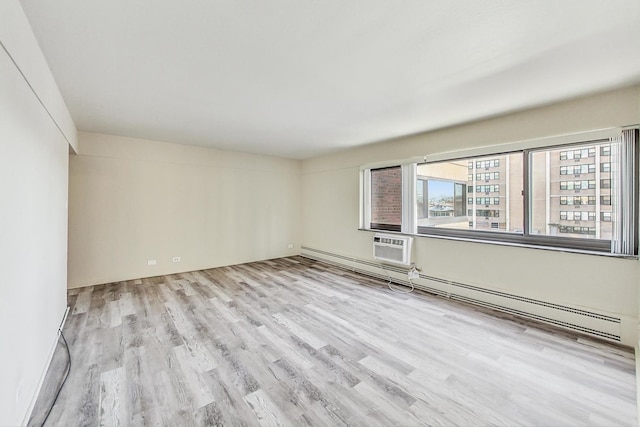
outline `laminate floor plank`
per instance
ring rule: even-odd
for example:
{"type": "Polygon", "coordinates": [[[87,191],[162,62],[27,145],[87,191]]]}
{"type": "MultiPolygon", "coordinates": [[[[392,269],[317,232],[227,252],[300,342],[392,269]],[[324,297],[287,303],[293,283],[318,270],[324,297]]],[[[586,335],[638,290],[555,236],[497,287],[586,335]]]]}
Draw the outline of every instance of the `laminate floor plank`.
{"type": "MultiPolygon", "coordinates": [[[[632,349],[418,291],[408,294],[392,293],[386,282],[301,257],[292,257],[240,265],[93,286],[68,290],[69,316],[64,330],[73,360],[72,370],[46,425],[77,426],[433,426],[472,425],[522,426],[637,425],[635,361],[632,349]]],[[[29,424],[38,426],[47,410],[66,366],[66,353],[58,345],[29,424]]]]}

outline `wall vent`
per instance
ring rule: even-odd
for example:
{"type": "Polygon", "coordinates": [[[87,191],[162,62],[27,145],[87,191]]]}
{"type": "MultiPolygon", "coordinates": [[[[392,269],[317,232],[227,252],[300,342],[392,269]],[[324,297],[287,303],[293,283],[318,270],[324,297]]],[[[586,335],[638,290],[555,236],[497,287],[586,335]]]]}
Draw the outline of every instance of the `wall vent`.
{"type": "Polygon", "coordinates": [[[413,238],[408,236],[401,236],[382,234],[375,234],[373,241],[373,254],[374,258],[382,262],[410,267],[412,254],[412,246],[413,238]]]}

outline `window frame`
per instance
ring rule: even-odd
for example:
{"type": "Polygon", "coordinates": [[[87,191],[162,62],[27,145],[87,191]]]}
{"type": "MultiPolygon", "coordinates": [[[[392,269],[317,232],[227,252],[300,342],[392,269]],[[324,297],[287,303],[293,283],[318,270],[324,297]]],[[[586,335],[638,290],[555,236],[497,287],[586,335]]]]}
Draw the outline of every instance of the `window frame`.
{"type": "MultiPolygon", "coordinates": [[[[406,226],[402,226],[401,233],[425,237],[448,238],[488,243],[513,244],[520,246],[575,251],[620,256],[611,253],[612,240],[606,239],[585,238],[531,234],[532,201],[531,174],[532,152],[566,149],[568,151],[577,147],[591,144],[595,145],[589,152],[589,158],[596,162],[580,164],[580,168],[586,167],[588,172],[581,175],[595,173],[603,146],[613,143],[610,139],[618,137],[612,134],[608,136],[579,139],[569,142],[534,145],[530,148],[522,147],[510,150],[497,150],[489,152],[482,150],[471,150],[467,153],[456,153],[448,156],[446,152],[431,159],[426,157],[414,158],[412,161],[414,168],[423,163],[439,163],[466,160],[470,172],[469,177],[473,177],[473,166],[479,157],[486,157],[519,154],[523,156],[523,232],[472,230],[423,226],[417,227],[417,219],[406,226]]],[[[566,173],[561,176],[560,180],[575,181],[573,175],[583,181],[594,181],[597,190],[599,187],[599,179],[566,173]]],[[[470,207],[476,202],[474,195],[478,194],[478,186],[494,186],[488,182],[476,184],[472,191],[467,192],[467,200],[473,197],[474,201],[464,205],[470,207]]],[[[634,191],[638,194],[638,167],[633,171],[634,191]]],[[[476,214],[485,212],[494,213],[500,211],[490,208],[476,209],[476,214]]],[[[486,172],[484,167],[481,172],[476,169],[475,173],[482,173],[485,178],[484,173],[491,173],[490,180],[495,172],[486,172]]],[[[633,235],[638,236],[638,226],[634,223],[633,235]]],[[[594,235],[590,229],[581,234],[594,235]]],[[[402,206],[411,209],[412,205],[406,203],[402,206]]],[[[602,221],[599,213],[595,221],[602,221]]],[[[395,163],[394,167],[407,165],[395,163]]],[[[365,171],[373,168],[360,167],[365,171]]],[[[372,230],[362,225],[361,229],[372,230]]],[[[476,181],[489,181],[484,178],[476,181]]],[[[637,205],[635,214],[637,218],[638,212],[637,205]]],[[[634,255],[624,256],[637,256],[637,249],[634,255]]]]}

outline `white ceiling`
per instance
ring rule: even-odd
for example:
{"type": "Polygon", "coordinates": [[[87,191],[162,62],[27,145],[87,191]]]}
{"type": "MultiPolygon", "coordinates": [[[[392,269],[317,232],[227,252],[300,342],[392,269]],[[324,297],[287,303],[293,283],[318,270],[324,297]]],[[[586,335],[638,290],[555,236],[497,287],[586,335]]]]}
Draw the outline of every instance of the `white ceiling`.
{"type": "Polygon", "coordinates": [[[82,130],[299,158],[304,158],[344,148],[456,124],[625,85],[640,82],[640,1],[636,0],[358,0],[160,0],[148,1],[116,0],[20,0],[76,124],[82,130]]]}

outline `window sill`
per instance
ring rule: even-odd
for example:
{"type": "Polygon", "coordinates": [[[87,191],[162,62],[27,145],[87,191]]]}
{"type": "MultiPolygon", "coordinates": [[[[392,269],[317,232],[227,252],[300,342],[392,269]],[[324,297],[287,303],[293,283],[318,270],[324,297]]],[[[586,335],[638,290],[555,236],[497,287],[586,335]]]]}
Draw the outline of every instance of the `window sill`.
{"type": "Polygon", "coordinates": [[[611,258],[635,260],[640,259],[638,255],[630,255],[614,254],[607,252],[578,249],[562,247],[548,246],[523,243],[519,243],[463,237],[429,234],[419,234],[405,233],[393,231],[368,229],[364,228],[360,228],[357,230],[369,232],[389,234],[406,235],[414,237],[439,239],[465,242],[482,244],[486,244],[513,247],[542,250],[578,254],[600,256],[611,258]]]}

